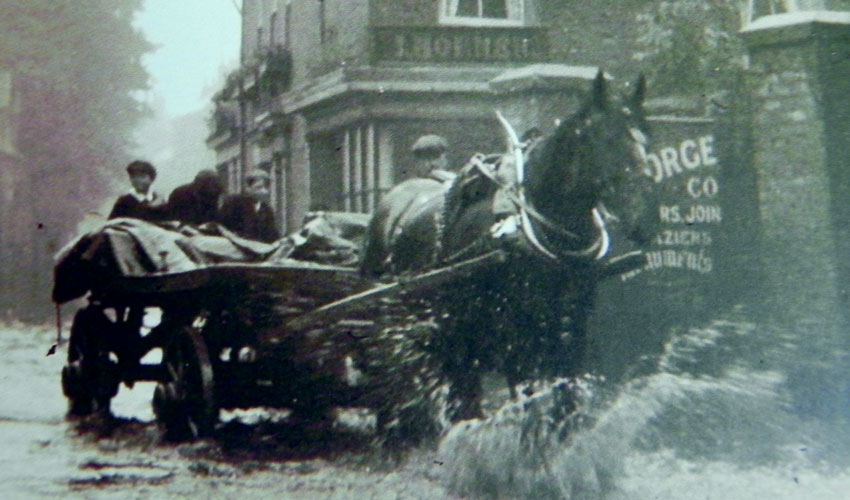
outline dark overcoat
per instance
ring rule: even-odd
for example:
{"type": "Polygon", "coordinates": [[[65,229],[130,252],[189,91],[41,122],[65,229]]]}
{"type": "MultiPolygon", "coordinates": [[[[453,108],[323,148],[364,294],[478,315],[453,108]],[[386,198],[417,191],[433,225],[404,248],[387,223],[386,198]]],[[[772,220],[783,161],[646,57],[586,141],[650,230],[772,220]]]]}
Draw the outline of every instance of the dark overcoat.
{"type": "Polygon", "coordinates": [[[259,201],[247,194],[234,194],[225,199],[219,212],[219,222],[224,226],[242,237],[265,242],[272,242],[278,240],[280,236],[272,209],[266,202],[259,201]]]}
{"type": "Polygon", "coordinates": [[[167,218],[166,208],[164,199],[157,193],[153,193],[153,197],[152,201],[140,201],[137,197],[129,193],[118,198],[115,203],[109,215],[109,219],[124,217],[129,217],[149,221],[159,221],[167,218]]]}

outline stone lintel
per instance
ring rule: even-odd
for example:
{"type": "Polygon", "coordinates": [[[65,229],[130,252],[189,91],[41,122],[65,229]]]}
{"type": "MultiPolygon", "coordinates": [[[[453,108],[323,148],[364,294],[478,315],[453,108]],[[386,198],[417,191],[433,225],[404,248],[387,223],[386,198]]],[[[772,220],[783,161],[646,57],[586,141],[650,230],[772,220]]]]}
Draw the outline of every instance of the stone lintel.
{"type": "Polygon", "coordinates": [[[229,130],[223,132],[211,134],[205,141],[208,147],[216,151],[217,151],[237,141],[238,132],[235,130],[229,130]]]}
{"type": "Polygon", "coordinates": [[[492,67],[478,68],[437,68],[415,67],[400,68],[374,67],[349,67],[321,76],[298,88],[283,94],[276,99],[275,104],[276,109],[287,114],[306,111],[336,99],[345,99],[354,94],[368,94],[385,96],[419,94],[456,94],[479,95],[493,93],[487,83],[497,72],[492,67]]]}
{"type": "Polygon", "coordinates": [[[850,32],[850,12],[832,11],[800,11],[764,16],[745,26],[740,33],[749,47],[791,43],[803,43],[845,36],[850,32]]]}
{"type": "Polygon", "coordinates": [[[684,116],[690,119],[694,117],[705,115],[705,105],[702,98],[698,97],[682,95],[674,95],[672,96],[659,97],[646,100],[643,107],[650,116],[684,116]]]}
{"type": "MultiPolygon", "coordinates": [[[[535,64],[527,66],[508,70],[489,81],[489,86],[495,93],[509,93],[536,90],[550,91],[567,89],[586,90],[589,82],[597,76],[599,68],[592,66],[574,66],[559,64],[535,64]]],[[[606,79],[611,79],[610,75],[606,74],[606,79]]]]}

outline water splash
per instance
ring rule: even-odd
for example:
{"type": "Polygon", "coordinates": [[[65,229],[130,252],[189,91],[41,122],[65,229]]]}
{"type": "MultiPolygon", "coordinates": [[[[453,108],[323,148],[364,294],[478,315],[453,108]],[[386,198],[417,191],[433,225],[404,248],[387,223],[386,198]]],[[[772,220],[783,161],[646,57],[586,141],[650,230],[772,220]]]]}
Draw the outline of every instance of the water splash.
{"type": "Polygon", "coordinates": [[[768,331],[747,320],[745,311],[738,309],[703,328],[691,328],[674,334],[646,373],[618,386],[596,377],[572,381],[559,380],[538,383],[532,394],[506,404],[486,420],[464,422],[452,429],[440,445],[440,456],[450,465],[447,479],[451,489],[459,494],[479,498],[583,499],[724,498],[800,498],[831,499],[850,485],[847,438],[835,421],[814,420],[794,410],[794,398],[789,389],[788,372],[802,362],[799,336],[768,331]],[[818,488],[799,488],[804,483],[818,488]]]}

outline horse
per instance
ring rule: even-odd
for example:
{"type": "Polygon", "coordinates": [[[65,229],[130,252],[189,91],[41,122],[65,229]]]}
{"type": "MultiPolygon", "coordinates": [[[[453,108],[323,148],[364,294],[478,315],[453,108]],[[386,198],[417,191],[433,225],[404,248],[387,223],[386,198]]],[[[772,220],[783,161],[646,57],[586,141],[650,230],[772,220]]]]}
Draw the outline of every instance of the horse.
{"type": "MultiPolygon", "coordinates": [[[[562,120],[552,132],[522,145],[507,122],[500,117],[513,148],[507,155],[475,156],[450,184],[415,179],[399,184],[381,201],[369,225],[361,272],[366,276],[394,275],[422,271],[451,264],[498,247],[506,252],[504,261],[435,291],[432,298],[440,327],[426,345],[439,373],[448,383],[448,417],[453,421],[481,416],[482,376],[486,371],[502,373],[512,391],[520,382],[550,377],[577,376],[584,367],[587,321],[593,306],[597,282],[613,272],[608,254],[611,247],[610,227],[616,223],[622,235],[639,245],[647,242],[654,229],[646,197],[651,182],[645,167],[645,152],[649,135],[643,107],[646,80],[639,78],[631,95],[611,100],[605,77],[600,70],[578,112],[562,120]]],[[[634,265],[645,261],[637,254],[634,265]]]]}

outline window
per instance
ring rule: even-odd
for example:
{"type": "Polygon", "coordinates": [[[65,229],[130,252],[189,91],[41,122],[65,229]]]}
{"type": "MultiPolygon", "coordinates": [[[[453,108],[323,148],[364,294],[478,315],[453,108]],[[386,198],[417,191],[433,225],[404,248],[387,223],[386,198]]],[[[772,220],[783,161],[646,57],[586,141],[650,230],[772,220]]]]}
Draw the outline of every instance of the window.
{"type": "Polygon", "coordinates": [[[326,40],[326,12],[324,0],[319,0],[318,23],[319,29],[320,43],[324,43],[326,40]]]}
{"type": "Polygon", "coordinates": [[[285,6],[284,15],[284,35],[285,39],[284,42],[286,47],[289,48],[291,47],[291,4],[287,3],[285,6]]]}
{"type": "Polygon", "coordinates": [[[524,0],[441,0],[440,20],[441,24],[480,26],[516,26],[524,24],[524,0]]]}
{"type": "Polygon", "coordinates": [[[7,70],[0,70],[0,109],[10,107],[12,102],[12,72],[7,70]]]}
{"type": "Polygon", "coordinates": [[[759,17],[769,15],[800,10],[799,4],[799,0],[748,0],[744,8],[745,12],[746,21],[749,22],[759,17]]]}

